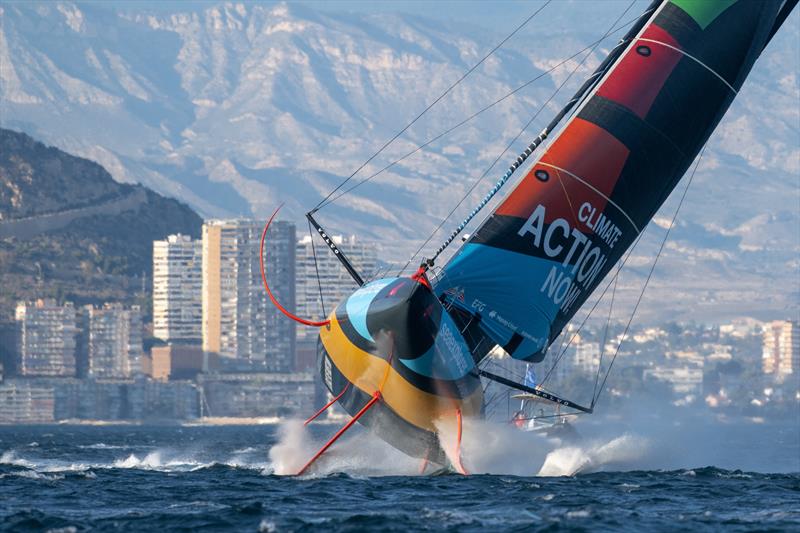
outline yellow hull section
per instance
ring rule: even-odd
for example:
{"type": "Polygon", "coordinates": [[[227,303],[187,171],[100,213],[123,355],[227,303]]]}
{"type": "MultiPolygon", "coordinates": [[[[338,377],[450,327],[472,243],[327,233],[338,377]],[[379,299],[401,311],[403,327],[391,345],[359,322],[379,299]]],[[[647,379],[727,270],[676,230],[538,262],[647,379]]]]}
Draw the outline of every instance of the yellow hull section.
{"type": "Polygon", "coordinates": [[[453,398],[429,393],[414,386],[391,366],[387,360],[367,352],[356,346],[347,337],[333,312],[329,325],[320,329],[320,338],[331,360],[344,377],[356,387],[368,395],[373,395],[379,391],[385,404],[401,418],[417,427],[432,432],[437,432],[436,421],[453,419],[460,408],[462,416],[479,416],[481,412],[483,396],[481,387],[477,387],[473,393],[464,398],[453,398]]]}

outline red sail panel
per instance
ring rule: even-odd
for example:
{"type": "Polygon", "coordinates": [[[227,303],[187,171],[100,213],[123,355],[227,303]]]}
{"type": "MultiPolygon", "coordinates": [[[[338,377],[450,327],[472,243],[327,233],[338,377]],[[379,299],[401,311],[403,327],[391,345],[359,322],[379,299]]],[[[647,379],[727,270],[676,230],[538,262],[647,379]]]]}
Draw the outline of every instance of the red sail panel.
{"type": "Polygon", "coordinates": [[[682,57],[678,43],[672,36],[655,24],[647,28],[642,37],[664,44],[646,41],[641,41],[634,48],[635,53],[629,53],[622,58],[613,75],[608,78],[597,91],[598,95],[625,106],[641,118],[644,119],[657,96],[661,91],[664,84],[682,57]]]}
{"type": "Polygon", "coordinates": [[[536,205],[546,198],[548,203],[546,223],[558,218],[577,219],[579,207],[586,202],[590,202],[601,211],[605,208],[605,198],[610,196],[629,153],[628,148],[607,131],[585,120],[577,118],[532,168],[520,184],[498,208],[496,214],[528,218],[536,205]],[[588,188],[573,176],[593,185],[588,188]],[[547,181],[541,181],[546,175],[547,181]],[[599,191],[600,195],[592,189],[599,191]]]}

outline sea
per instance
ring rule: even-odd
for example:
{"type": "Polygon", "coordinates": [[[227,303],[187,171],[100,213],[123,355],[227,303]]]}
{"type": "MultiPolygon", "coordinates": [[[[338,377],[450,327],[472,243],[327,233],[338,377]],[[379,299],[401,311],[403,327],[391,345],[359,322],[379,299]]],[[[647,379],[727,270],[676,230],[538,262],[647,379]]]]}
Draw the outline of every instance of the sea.
{"type": "Polygon", "coordinates": [[[430,467],[421,475],[420,461],[408,458],[360,428],[345,436],[303,476],[293,475],[341,424],[323,423],[307,428],[298,420],[251,426],[78,425],[0,426],[0,531],[44,531],[64,533],[95,531],[447,531],[800,531],[800,422],[795,415],[777,422],[760,419],[725,419],[708,415],[682,420],[657,415],[636,423],[623,418],[585,419],[572,423],[580,438],[567,440],[522,432],[504,423],[465,421],[461,455],[469,476],[430,467]]]}

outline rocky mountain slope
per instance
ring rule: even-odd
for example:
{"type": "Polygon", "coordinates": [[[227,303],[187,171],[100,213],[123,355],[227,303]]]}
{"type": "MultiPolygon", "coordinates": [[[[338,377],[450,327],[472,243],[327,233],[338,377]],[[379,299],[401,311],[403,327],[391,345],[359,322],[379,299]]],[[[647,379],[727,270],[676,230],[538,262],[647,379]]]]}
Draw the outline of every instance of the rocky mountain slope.
{"type": "MultiPolygon", "coordinates": [[[[137,182],[187,202],[205,216],[268,215],[279,202],[287,202],[283,214],[303,223],[301,216],[494,46],[518,20],[498,30],[418,16],[317,10],[298,3],[165,3],[154,9],[150,3],[59,3],[6,3],[0,8],[1,124],[31,133],[54,145],[102,163],[121,182],[137,182]]],[[[800,88],[798,84],[800,17],[794,12],[759,62],[709,146],[678,220],[681,225],[662,258],[645,313],[672,319],[752,314],[764,317],[797,313],[800,242],[800,88]]],[[[543,110],[432,241],[437,244],[477,202],[514,156],[538,131],[612,45],[618,32],[592,51],[547,71],[602,36],[629,3],[554,2],[360,173],[364,178],[527,82],[539,78],[468,123],[397,164],[319,213],[328,229],[386,241],[387,260],[404,260],[479,178],[538,109],[543,110]],[[567,85],[548,103],[548,98],[565,79],[567,85]]],[[[657,224],[632,260],[644,266],[660,239],[657,224]]],[[[647,270],[643,267],[630,279],[631,299],[647,270]]],[[[642,0],[620,18],[628,22],[648,4],[642,0]]],[[[659,219],[672,218],[668,205],[659,219]]]]}
{"type": "Polygon", "coordinates": [[[17,300],[47,297],[70,300],[78,304],[108,301],[138,302],[146,305],[149,299],[152,268],[152,241],[173,233],[183,233],[199,237],[202,219],[185,204],[162,196],[140,185],[120,184],[102,167],[96,163],[45,145],[22,133],[0,128],[0,287],[0,322],[8,322],[13,315],[13,306],[17,300]]]}

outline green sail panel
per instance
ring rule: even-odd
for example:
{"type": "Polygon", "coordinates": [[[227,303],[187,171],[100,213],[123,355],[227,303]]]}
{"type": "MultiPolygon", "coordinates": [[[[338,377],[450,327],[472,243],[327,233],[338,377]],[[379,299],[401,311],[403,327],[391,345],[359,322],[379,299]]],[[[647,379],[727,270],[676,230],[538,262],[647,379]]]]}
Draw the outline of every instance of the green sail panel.
{"type": "Polygon", "coordinates": [[[671,0],[671,3],[679,7],[695,20],[703,30],[723,12],[733,5],[738,0],[671,0]]]}

